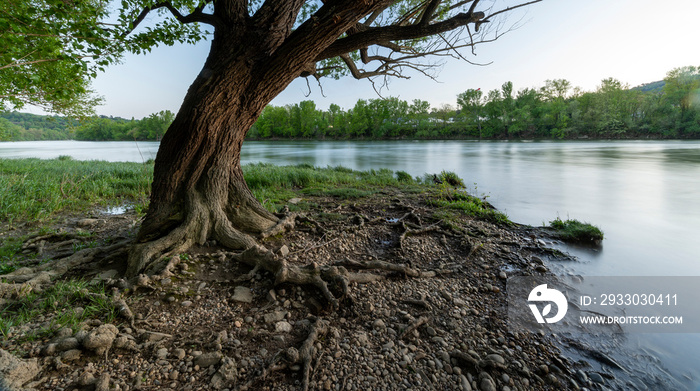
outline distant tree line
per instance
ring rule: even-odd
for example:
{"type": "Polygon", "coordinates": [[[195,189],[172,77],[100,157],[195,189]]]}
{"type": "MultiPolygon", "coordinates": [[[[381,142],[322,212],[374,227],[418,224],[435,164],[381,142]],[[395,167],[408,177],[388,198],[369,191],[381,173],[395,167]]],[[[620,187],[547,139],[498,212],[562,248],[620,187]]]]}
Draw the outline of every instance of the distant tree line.
{"type": "MultiPolygon", "coordinates": [[[[664,80],[632,88],[613,78],[604,79],[595,91],[583,92],[564,79],[547,80],[541,88],[527,88],[515,92],[512,82],[503,83],[502,88],[484,92],[480,89],[468,89],[457,96],[456,104],[431,108],[429,102],[417,99],[409,102],[395,98],[360,100],[348,111],[333,103],[327,110],[319,110],[312,100],[284,106],[268,105],[247,135],[252,139],[503,139],[535,138],[552,139],[599,138],[700,138],[700,67],[687,66],[671,70],[664,80]]],[[[162,111],[139,120],[100,116],[80,123],[57,116],[51,117],[19,113],[0,113],[0,140],[159,140],[175,117],[171,111],[162,111]]]]}
{"type": "Polygon", "coordinates": [[[174,118],[174,114],[168,110],[164,110],[150,115],[140,120],[102,117],[93,118],[78,127],[75,131],[75,139],[87,141],[115,141],[148,140],[155,141],[160,140],[165,133],[174,118]]]}
{"type": "Polygon", "coordinates": [[[700,138],[700,67],[689,66],[671,70],[663,81],[632,88],[613,78],[604,79],[594,92],[583,92],[564,79],[547,80],[542,88],[526,88],[515,93],[512,82],[503,83],[502,88],[485,93],[480,89],[469,89],[457,96],[456,106],[446,105],[431,109],[427,101],[414,100],[410,103],[397,98],[358,100],[354,107],[346,111],[332,103],[328,110],[318,110],[313,101],[303,101],[294,105],[266,107],[248,136],[255,139],[284,138],[321,139],[378,139],[401,138],[436,139],[465,138],[500,139],[519,138],[571,139],[580,138],[700,138]]]}
{"type": "Polygon", "coordinates": [[[88,141],[152,140],[160,140],[174,118],[174,114],[167,110],[152,114],[140,120],[101,116],[89,118],[81,122],[57,116],[43,116],[25,113],[0,113],[0,141],[66,140],[70,139],[88,141]]]}
{"type": "Polygon", "coordinates": [[[0,113],[0,141],[23,141],[46,140],[65,140],[73,138],[69,129],[77,123],[73,120],[58,116],[47,116],[24,113],[13,112],[11,113],[0,113]]]}

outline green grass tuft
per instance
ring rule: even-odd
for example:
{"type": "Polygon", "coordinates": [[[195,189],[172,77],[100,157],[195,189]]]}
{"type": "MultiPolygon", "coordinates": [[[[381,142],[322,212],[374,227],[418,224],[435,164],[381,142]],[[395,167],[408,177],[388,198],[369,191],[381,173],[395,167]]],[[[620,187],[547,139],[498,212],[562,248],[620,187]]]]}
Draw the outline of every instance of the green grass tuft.
{"type": "Polygon", "coordinates": [[[463,181],[456,173],[448,171],[442,171],[438,176],[439,181],[448,184],[453,187],[464,188],[466,187],[463,181]]]}
{"type": "Polygon", "coordinates": [[[495,224],[508,225],[512,224],[507,215],[497,210],[483,200],[472,196],[462,191],[458,191],[447,189],[442,184],[441,191],[437,194],[435,198],[429,199],[427,203],[432,206],[460,211],[469,216],[488,221],[495,224]]]}
{"type": "Polygon", "coordinates": [[[399,182],[413,183],[414,181],[413,177],[411,175],[404,171],[397,171],[396,173],[396,177],[399,182]]]}
{"type": "Polygon", "coordinates": [[[570,220],[572,219],[562,220],[558,216],[556,219],[550,222],[550,226],[556,230],[560,236],[562,240],[571,242],[590,243],[598,243],[604,239],[604,233],[598,227],[588,223],[583,223],[577,220],[570,220]]]}

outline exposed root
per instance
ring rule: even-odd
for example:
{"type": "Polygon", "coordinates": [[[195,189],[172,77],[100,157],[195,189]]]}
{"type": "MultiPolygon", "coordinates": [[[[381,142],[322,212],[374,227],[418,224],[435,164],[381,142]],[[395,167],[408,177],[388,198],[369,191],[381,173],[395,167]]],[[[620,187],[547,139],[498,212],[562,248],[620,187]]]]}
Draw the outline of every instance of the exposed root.
{"type": "Polygon", "coordinates": [[[281,234],[282,233],[293,230],[295,226],[296,219],[297,215],[292,213],[290,214],[286,214],[281,218],[279,220],[276,225],[269,229],[261,233],[259,236],[260,239],[264,239],[281,234]]]}
{"type": "Polygon", "coordinates": [[[299,223],[304,223],[312,225],[317,232],[322,235],[325,235],[327,232],[325,228],[315,220],[307,216],[299,215],[296,216],[296,221],[299,223]]]}
{"type": "Polygon", "coordinates": [[[303,378],[302,383],[302,390],[307,391],[309,386],[311,371],[311,365],[316,352],[315,343],[322,336],[326,334],[328,330],[329,322],[322,319],[317,319],[311,326],[311,330],[299,349],[291,347],[284,352],[280,351],[271,359],[267,367],[263,369],[262,373],[238,388],[239,391],[249,390],[254,384],[264,380],[271,374],[277,371],[287,369],[300,364],[303,378]]]}
{"type": "Polygon", "coordinates": [[[399,247],[403,247],[403,242],[407,236],[412,235],[418,235],[437,231],[440,229],[439,224],[442,222],[439,222],[427,227],[417,227],[413,229],[409,228],[406,223],[402,221],[401,224],[404,230],[404,232],[400,235],[399,240],[399,247]]]}
{"type": "Polygon", "coordinates": [[[167,264],[166,258],[176,253],[182,252],[188,249],[194,242],[192,239],[187,237],[189,230],[187,226],[180,226],[167,235],[163,237],[153,241],[141,244],[134,245],[133,249],[129,252],[128,263],[126,274],[126,278],[132,278],[142,272],[149,274],[156,274],[162,270],[167,264]],[[166,260],[165,264],[162,263],[166,260]]]}
{"type": "Polygon", "coordinates": [[[15,299],[20,298],[35,290],[40,289],[41,286],[49,284],[51,281],[50,273],[46,272],[41,272],[32,278],[21,283],[10,283],[0,282],[0,299],[8,298],[15,299]]]}
{"type": "MultiPolygon", "coordinates": [[[[296,251],[291,254],[294,254],[303,253],[323,247],[332,243],[340,239],[340,237],[336,237],[336,238],[326,241],[322,243],[304,248],[296,251]]],[[[322,241],[325,236],[325,235],[324,235],[321,239],[322,241]]]]}
{"type": "Polygon", "coordinates": [[[430,321],[430,317],[423,315],[425,316],[421,316],[413,322],[403,331],[399,337],[399,339],[403,339],[410,335],[413,331],[418,329],[421,326],[426,324],[430,321]]]}
{"type": "Polygon", "coordinates": [[[130,326],[134,327],[135,316],[126,302],[121,296],[118,289],[113,288],[113,293],[111,299],[107,297],[107,295],[100,293],[90,293],[89,295],[96,298],[100,299],[102,301],[110,301],[114,307],[118,310],[120,316],[129,322],[130,326]]]}
{"type": "Polygon", "coordinates": [[[132,240],[124,240],[108,246],[93,248],[82,249],[65,258],[50,262],[45,263],[31,268],[27,267],[21,268],[2,276],[5,281],[20,283],[26,282],[35,278],[43,273],[47,273],[51,278],[63,275],[69,271],[81,265],[89,263],[109,253],[110,257],[125,255],[129,248],[132,240]]]}
{"type": "Polygon", "coordinates": [[[379,260],[369,261],[357,261],[346,259],[339,262],[335,265],[363,269],[375,269],[401,273],[407,276],[417,278],[428,278],[435,277],[437,274],[433,271],[421,271],[402,264],[395,264],[379,260]]]}
{"type": "Polygon", "coordinates": [[[327,332],[329,323],[325,320],[319,319],[313,324],[309,334],[299,350],[299,360],[303,366],[302,369],[303,380],[302,387],[304,391],[309,390],[309,385],[311,366],[311,362],[315,354],[315,349],[314,345],[317,339],[327,332]]]}
{"type": "Polygon", "coordinates": [[[349,280],[347,276],[348,272],[344,268],[332,267],[320,267],[315,263],[302,267],[295,265],[289,265],[285,259],[262,246],[257,245],[239,254],[232,254],[233,259],[253,267],[259,267],[271,273],[275,276],[275,285],[281,284],[286,282],[294,284],[309,285],[314,286],[321,291],[328,302],[335,308],[339,308],[339,301],[329,289],[329,283],[333,283],[340,291],[340,297],[346,296],[348,289],[349,280]]]}

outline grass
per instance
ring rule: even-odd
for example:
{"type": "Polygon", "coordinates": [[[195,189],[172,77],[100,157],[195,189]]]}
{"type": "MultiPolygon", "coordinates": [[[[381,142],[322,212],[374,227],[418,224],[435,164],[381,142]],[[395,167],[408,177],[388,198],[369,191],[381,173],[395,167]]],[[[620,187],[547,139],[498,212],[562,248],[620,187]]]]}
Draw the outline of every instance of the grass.
{"type": "Polygon", "coordinates": [[[87,281],[77,280],[56,281],[51,287],[41,292],[32,291],[17,300],[0,307],[0,339],[14,338],[18,331],[23,328],[26,332],[22,338],[24,340],[30,340],[48,337],[61,328],[70,327],[76,332],[81,322],[90,319],[100,319],[106,322],[113,322],[118,315],[118,310],[105,294],[103,285],[90,285],[87,281]],[[25,327],[30,324],[34,324],[38,327],[31,329],[25,327]],[[83,308],[82,312],[75,310],[79,307],[83,308]]]}
{"type": "Polygon", "coordinates": [[[571,242],[590,243],[590,242],[597,243],[604,239],[604,233],[598,227],[588,223],[583,223],[577,220],[570,220],[572,219],[561,220],[558,216],[556,219],[550,222],[550,226],[555,229],[560,236],[562,240],[571,242]]]}
{"type": "MultiPolygon", "coordinates": [[[[363,171],[357,171],[342,167],[335,167],[319,168],[304,164],[295,166],[279,166],[261,163],[247,165],[243,167],[244,176],[249,187],[258,200],[262,202],[265,207],[272,211],[276,211],[290,199],[298,196],[297,190],[306,195],[321,196],[329,196],[344,200],[369,196],[388,186],[393,187],[402,187],[411,186],[413,182],[408,183],[397,178],[392,171],[386,169],[363,171]]],[[[296,208],[302,208],[311,206],[301,202],[296,208]]]]}
{"type": "MultiPolygon", "coordinates": [[[[512,224],[507,215],[495,209],[485,201],[479,198],[470,195],[463,191],[453,189],[449,188],[447,183],[443,182],[439,187],[439,191],[436,196],[428,201],[428,204],[432,206],[445,209],[459,211],[469,216],[476,218],[485,220],[495,224],[506,225],[512,224]]],[[[443,211],[442,216],[450,216],[443,211]]]]}
{"type": "Polygon", "coordinates": [[[48,220],[61,212],[74,212],[88,209],[96,205],[109,206],[122,205],[126,203],[135,204],[142,204],[146,202],[152,179],[152,166],[138,163],[117,163],[98,161],[78,161],[62,158],[51,160],[27,159],[10,159],[0,160],[0,221],[6,221],[11,224],[16,221],[40,222],[48,220]]]}
{"type": "MultiPolygon", "coordinates": [[[[129,204],[139,213],[145,212],[153,174],[153,164],[119,163],[99,161],[77,161],[64,156],[52,160],[26,159],[14,159],[0,160],[0,222],[46,222],[62,213],[79,212],[95,208],[129,204]]],[[[461,210],[472,216],[499,223],[508,221],[506,216],[485,206],[483,201],[456,191],[450,187],[464,187],[464,181],[454,173],[444,171],[437,175],[426,175],[424,179],[412,178],[408,173],[401,171],[395,173],[387,169],[358,171],[342,167],[317,168],[310,165],[284,166],[259,163],[243,166],[246,182],[253,193],[270,211],[276,211],[290,199],[303,194],[318,196],[328,196],[346,200],[369,196],[387,187],[396,187],[408,192],[423,192],[427,188],[439,187],[446,196],[439,196],[433,201],[434,206],[461,210]]],[[[12,262],[12,256],[18,249],[4,245],[0,250],[0,259],[5,266],[12,262]]],[[[302,202],[292,205],[292,209],[301,210],[312,208],[312,204],[302,202]]]]}
{"type": "Polygon", "coordinates": [[[9,273],[18,268],[18,264],[20,257],[21,248],[25,238],[23,237],[8,237],[10,238],[5,238],[0,246],[0,275],[9,273]]]}

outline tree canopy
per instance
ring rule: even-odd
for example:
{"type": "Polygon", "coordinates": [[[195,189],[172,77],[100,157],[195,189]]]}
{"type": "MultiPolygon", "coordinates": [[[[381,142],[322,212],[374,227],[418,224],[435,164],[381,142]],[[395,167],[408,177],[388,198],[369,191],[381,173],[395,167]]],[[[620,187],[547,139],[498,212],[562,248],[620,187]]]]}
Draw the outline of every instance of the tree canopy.
{"type": "Polygon", "coordinates": [[[126,53],[145,53],[160,44],[195,43],[211,36],[213,30],[225,26],[234,29],[272,27],[262,32],[269,37],[270,58],[287,56],[292,51],[303,51],[305,45],[317,45],[321,34],[334,36],[305,68],[301,76],[320,78],[351,75],[355,78],[383,82],[385,77],[408,77],[406,71],[411,70],[433,76],[432,70],[440,63],[435,58],[448,56],[466,59],[462,49],[496,39],[507,30],[497,17],[505,12],[540,0],[497,9],[488,4],[484,10],[476,10],[480,0],[457,1],[419,0],[362,2],[362,7],[351,1],[314,1],[208,0],[123,0],[117,3],[104,0],[14,0],[0,3],[0,99],[3,110],[19,109],[26,105],[38,106],[47,111],[82,116],[101,101],[90,88],[90,81],[109,65],[119,62],[126,53]],[[333,26],[321,26],[321,22],[335,24],[352,15],[363,15],[358,23],[343,31],[332,32],[333,26]]]}

